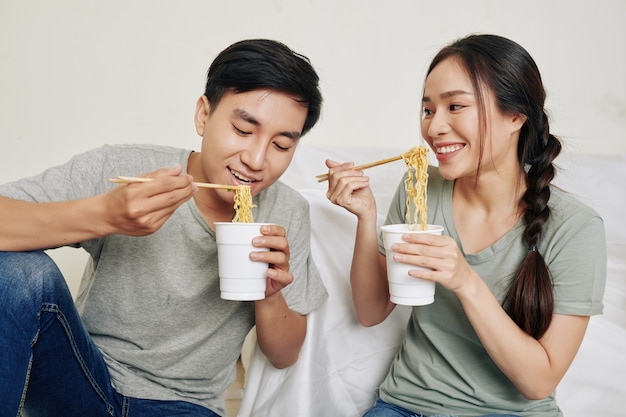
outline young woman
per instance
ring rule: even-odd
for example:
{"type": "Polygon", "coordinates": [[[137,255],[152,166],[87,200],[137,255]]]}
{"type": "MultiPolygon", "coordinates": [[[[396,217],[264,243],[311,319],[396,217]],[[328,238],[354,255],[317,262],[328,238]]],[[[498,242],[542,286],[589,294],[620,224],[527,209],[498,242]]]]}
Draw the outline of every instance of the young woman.
{"type": "MultiPolygon", "coordinates": [[[[516,42],[494,35],[470,35],[451,44],[437,53],[426,74],[423,97],[422,136],[437,156],[438,168],[430,167],[428,189],[428,222],[444,226],[444,236],[408,235],[387,254],[402,262],[430,269],[410,271],[410,276],[437,282],[435,303],[413,308],[404,342],[379,390],[379,398],[365,416],[484,416],[489,415],[562,416],[555,400],[555,389],[576,355],[591,315],[601,314],[605,279],[606,255],[603,221],[596,213],[550,183],[555,174],[554,160],[562,149],[559,140],[551,134],[544,107],[545,93],[538,68],[529,54],[516,42]]],[[[366,176],[351,163],[328,162],[330,179],[327,198],[358,216],[358,222],[351,276],[353,300],[360,322],[367,327],[382,322],[396,306],[390,301],[385,266],[385,252],[377,230],[375,201],[366,176]]],[[[405,223],[406,193],[402,179],[385,223],[405,223]]]]}

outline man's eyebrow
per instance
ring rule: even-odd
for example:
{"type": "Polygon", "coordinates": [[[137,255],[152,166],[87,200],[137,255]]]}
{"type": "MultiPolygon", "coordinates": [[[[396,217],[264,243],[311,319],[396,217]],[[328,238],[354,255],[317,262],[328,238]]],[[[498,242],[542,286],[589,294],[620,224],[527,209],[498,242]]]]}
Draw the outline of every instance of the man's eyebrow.
{"type": "Polygon", "coordinates": [[[297,131],[284,131],[279,134],[293,140],[297,140],[300,139],[301,135],[301,132],[297,131]]]}
{"type": "Polygon", "coordinates": [[[250,114],[246,111],[238,108],[233,110],[233,115],[249,123],[259,126],[260,124],[261,123],[250,114]]]}
{"type": "MultiPolygon", "coordinates": [[[[473,95],[473,93],[468,91],[462,90],[451,90],[453,91],[448,91],[440,94],[439,97],[443,99],[444,98],[448,98],[459,95],[473,95]]],[[[429,96],[424,96],[422,100],[422,102],[430,102],[431,100],[429,96]]]]}
{"type": "MultiPolygon", "coordinates": [[[[252,124],[260,127],[261,123],[249,113],[245,110],[237,108],[233,110],[233,115],[243,120],[248,123],[252,124]]],[[[279,133],[280,135],[291,139],[296,140],[300,139],[301,135],[301,131],[284,131],[279,133]]]]}

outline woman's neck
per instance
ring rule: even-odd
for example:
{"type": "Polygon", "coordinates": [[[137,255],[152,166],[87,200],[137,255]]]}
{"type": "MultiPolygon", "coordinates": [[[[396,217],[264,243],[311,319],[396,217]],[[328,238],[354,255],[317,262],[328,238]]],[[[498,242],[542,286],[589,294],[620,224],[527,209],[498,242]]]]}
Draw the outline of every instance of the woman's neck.
{"type": "Polygon", "coordinates": [[[454,186],[452,208],[455,226],[462,243],[465,253],[477,253],[493,244],[515,226],[523,213],[522,195],[527,189],[522,175],[504,177],[499,173],[480,175],[478,182],[475,178],[465,178],[456,180],[454,186]],[[480,229],[480,233],[475,232],[480,229]]]}

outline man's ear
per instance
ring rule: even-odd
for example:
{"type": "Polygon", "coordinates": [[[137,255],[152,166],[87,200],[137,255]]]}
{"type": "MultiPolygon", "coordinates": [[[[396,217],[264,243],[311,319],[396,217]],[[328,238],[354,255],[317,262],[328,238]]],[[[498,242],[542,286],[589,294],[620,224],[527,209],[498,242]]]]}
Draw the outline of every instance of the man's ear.
{"type": "Polygon", "coordinates": [[[194,118],[194,122],[196,127],[196,131],[199,136],[203,136],[204,132],[204,128],[208,117],[210,112],[210,104],[206,96],[202,95],[197,99],[196,109],[194,118]]]}

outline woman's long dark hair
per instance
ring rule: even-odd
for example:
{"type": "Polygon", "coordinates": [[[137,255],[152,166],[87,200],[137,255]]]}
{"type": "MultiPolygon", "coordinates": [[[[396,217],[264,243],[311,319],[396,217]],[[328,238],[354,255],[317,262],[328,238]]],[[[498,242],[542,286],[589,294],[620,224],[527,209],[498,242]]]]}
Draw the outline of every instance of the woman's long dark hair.
{"type": "Polygon", "coordinates": [[[495,35],[469,35],[443,48],[432,61],[427,74],[440,62],[450,57],[455,58],[467,72],[477,93],[479,109],[481,139],[486,131],[485,88],[494,95],[497,105],[502,112],[522,114],[527,118],[520,132],[517,153],[523,176],[526,181],[527,189],[519,203],[524,212],[525,229],[523,235],[528,247],[528,252],[514,278],[503,302],[503,307],[520,328],[538,340],[546,331],[551,321],[554,307],[554,298],[552,281],[548,267],[539,251],[543,227],[550,215],[548,204],[550,193],[549,185],[555,174],[554,160],[561,151],[561,142],[550,133],[548,117],[544,108],[546,94],[537,65],[525,49],[511,40],[495,35]]]}

